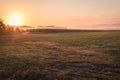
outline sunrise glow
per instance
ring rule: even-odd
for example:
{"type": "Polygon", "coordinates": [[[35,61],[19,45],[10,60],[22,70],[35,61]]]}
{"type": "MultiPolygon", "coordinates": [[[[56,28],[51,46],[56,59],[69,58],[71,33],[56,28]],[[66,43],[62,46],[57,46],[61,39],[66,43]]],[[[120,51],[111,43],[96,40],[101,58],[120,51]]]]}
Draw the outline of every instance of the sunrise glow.
{"type": "Polygon", "coordinates": [[[120,29],[120,8],[120,0],[28,0],[30,1],[26,0],[0,0],[0,17],[4,19],[8,25],[16,25],[14,26],[29,25],[34,27],[41,26],[48,26],[52,25],[56,26],[65,27],[68,29],[116,29],[116,30],[120,29]],[[102,27],[101,25],[102,23],[102,27]],[[10,17],[7,17],[8,16],[10,17]]]}
{"type": "Polygon", "coordinates": [[[22,20],[23,20],[22,16],[17,14],[12,14],[14,15],[10,15],[8,19],[8,24],[12,26],[18,26],[22,25],[22,20]]]}

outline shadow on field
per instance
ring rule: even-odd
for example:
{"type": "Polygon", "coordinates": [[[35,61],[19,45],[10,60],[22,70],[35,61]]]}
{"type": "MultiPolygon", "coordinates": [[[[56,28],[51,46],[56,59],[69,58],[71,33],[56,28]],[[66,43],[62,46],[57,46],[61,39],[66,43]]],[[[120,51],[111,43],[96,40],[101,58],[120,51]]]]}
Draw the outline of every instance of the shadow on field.
{"type": "Polygon", "coordinates": [[[113,50],[115,49],[107,51],[111,54],[110,55],[114,57],[113,64],[114,62],[114,65],[120,66],[120,50],[113,50]]]}
{"type": "Polygon", "coordinates": [[[37,67],[33,66],[34,67],[29,68],[26,70],[20,70],[16,72],[10,80],[12,79],[15,80],[87,80],[85,79],[90,80],[88,79],[92,80],[96,79],[97,80],[110,80],[114,79],[111,77],[113,76],[117,78],[114,80],[118,80],[119,79],[119,75],[118,75],[120,72],[120,67],[106,64],[96,64],[91,62],[83,61],[76,61],[66,62],[56,61],[52,63],[51,63],[48,67],[42,68],[41,69],[37,67]]]}

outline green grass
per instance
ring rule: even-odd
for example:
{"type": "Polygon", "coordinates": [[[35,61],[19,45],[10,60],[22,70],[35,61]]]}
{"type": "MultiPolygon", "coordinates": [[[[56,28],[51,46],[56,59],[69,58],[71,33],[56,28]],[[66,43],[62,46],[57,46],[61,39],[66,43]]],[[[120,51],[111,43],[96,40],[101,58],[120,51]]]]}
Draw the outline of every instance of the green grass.
{"type": "Polygon", "coordinates": [[[12,35],[6,35],[0,36],[0,80],[52,80],[76,80],[74,79],[81,80],[101,80],[99,79],[106,80],[118,80],[120,79],[119,75],[120,71],[120,32],[79,32],[49,33],[37,33],[33,32],[35,33],[22,34],[12,35]]]}

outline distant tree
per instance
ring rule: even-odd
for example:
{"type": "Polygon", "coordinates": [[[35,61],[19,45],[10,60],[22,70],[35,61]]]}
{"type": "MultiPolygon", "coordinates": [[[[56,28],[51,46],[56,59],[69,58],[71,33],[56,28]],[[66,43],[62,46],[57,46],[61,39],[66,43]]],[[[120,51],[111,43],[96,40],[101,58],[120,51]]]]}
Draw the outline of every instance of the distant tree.
{"type": "Polygon", "coordinates": [[[2,19],[0,19],[0,35],[7,34],[12,34],[21,33],[22,32],[18,27],[12,26],[6,25],[8,26],[5,25],[2,19]]]}
{"type": "Polygon", "coordinates": [[[15,32],[17,33],[21,33],[21,30],[17,27],[16,29],[15,27],[15,32]]]}
{"type": "Polygon", "coordinates": [[[7,27],[6,32],[5,30],[6,34],[13,34],[14,32],[14,27],[9,27],[11,26],[7,27]]]}
{"type": "Polygon", "coordinates": [[[4,34],[6,29],[6,28],[5,24],[4,24],[2,19],[0,19],[0,34],[4,34]]]}

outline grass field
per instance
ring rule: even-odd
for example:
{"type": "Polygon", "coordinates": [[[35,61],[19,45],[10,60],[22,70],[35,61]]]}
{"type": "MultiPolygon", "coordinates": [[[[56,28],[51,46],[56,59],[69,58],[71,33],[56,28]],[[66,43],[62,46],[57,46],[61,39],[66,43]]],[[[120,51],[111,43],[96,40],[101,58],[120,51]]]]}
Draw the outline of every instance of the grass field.
{"type": "Polygon", "coordinates": [[[77,32],[47,33],[26,33],[14,35],[4,35],[0,36],[0,80],[120,80],[120,31],[116,32],[112,31],[107,32],[103,31],[104,32],[77,32]]]}

